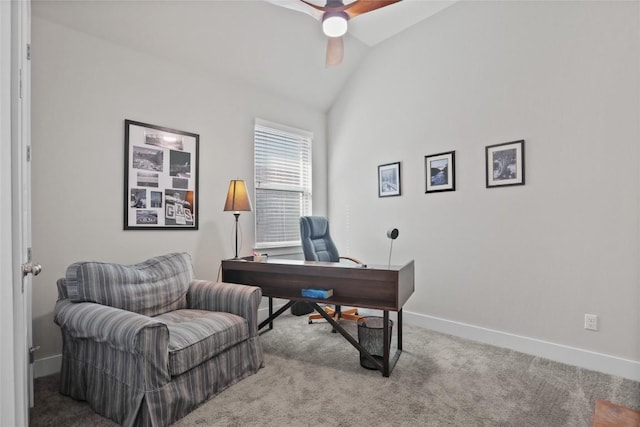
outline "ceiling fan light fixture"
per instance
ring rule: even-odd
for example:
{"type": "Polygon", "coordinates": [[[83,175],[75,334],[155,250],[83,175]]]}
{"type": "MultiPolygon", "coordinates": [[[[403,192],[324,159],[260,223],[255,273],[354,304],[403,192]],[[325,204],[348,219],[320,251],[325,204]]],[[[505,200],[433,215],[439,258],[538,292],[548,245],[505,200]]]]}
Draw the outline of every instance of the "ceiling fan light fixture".
{"type": "Polygon", "coordinates": [[[348,25],[348,16],[345,12],[339,11],[341,12],[326,12],[323,16],[323,20],[322,25],[324,34],[329,37],[340,37],[344,35],[347,31],[348,25]]]}

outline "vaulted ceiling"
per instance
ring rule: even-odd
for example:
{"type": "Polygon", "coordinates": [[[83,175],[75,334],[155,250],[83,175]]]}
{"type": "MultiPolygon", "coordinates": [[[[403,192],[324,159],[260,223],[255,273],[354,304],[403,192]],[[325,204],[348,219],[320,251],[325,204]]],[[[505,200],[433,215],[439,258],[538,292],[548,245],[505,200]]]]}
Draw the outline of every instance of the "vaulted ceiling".
{"type": "Polygon", "coordinates": [[[248,85],[323,110],[329,109],[338,94],[369,50],[377,44],[448,6],[455,1],[404,0],[358,17],[349,23],[349,33],[344,37],[345,47],[344,62],[338,66],[326,68],[325,63],[326,39],[322,32],[320,23],[308,15],[259,0],[213,0],[201,1],[179,0],[166,1],[148,0],[75,0],[71,1],[49,0],[36,0],[31,3],[33,15],[147,54],[182,63],[201,72],[224,77],[241,84],[248,85]]]}

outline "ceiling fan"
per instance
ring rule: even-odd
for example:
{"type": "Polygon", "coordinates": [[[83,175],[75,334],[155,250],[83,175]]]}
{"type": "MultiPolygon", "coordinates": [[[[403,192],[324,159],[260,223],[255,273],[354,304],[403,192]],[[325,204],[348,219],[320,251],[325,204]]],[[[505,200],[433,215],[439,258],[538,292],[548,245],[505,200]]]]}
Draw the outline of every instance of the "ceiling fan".
{"type": "Polygon", "coordinates": [[[399,2],[400,0],[327,0],[325,6],[320,6],[309,1],[305,0],[264,0],[270,3],[287,8],[305,13],[322,22],[323,33],[327,36],[328,40],[326,56],[326,66],[337,65],[341,63],[344,55],[344,48],[342,36],[347,32],[348,24],[349,20],[368,12],[399,2]]]}

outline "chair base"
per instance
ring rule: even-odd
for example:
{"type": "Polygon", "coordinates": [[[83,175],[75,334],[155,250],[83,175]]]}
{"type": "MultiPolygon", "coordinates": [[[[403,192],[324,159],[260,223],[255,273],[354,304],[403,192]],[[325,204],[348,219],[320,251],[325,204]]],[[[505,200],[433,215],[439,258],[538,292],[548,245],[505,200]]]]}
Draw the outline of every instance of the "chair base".
{"type": "MultiPolygon", "coordinates": [[[[325,306],[324,311],[330,316],[337,320],[340,319],[352,320],[356,321],[362,317],[358,315],[358,309],[356,308],[346,310],[338,312],[331,307],[325,306]]],[[[308,318],[309,324],[313,324],[313,320],[325,319],[321,314],[311,314],[308,318]]]]}

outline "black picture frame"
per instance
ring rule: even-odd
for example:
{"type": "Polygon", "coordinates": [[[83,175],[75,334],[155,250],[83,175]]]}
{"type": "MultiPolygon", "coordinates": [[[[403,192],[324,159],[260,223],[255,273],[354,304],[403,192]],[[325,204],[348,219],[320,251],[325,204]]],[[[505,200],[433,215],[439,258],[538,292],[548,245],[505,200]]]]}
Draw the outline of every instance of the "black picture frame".
{"type": "Polygon", "coordinates": [[[520,185],[525,185],[525,140],[519,140],[510,142],[492,145],[485,147],[486,181],[486,188],[502,187],[520,185]]]}
{"type": "Polygon", "coordinates": [[[455,178],[455,150],[446,152],[425,156],[425,193],[430,193],[451,191],[455,191],[456,187],[455,178]]]}
{"type": "Polygon", "coordinates": [[[192,133],[125,119],[124,182],[124,230],[197,230],[199,217],[198,211],[199,203],[198,193],[199,151],[199,134],[192,133]]]}
{"type": "Polygon", "coordinates": [[[378,166],[378,197],[386,197],[401,196],[401,162],[394,162],[381,165],[378,166]]]}

